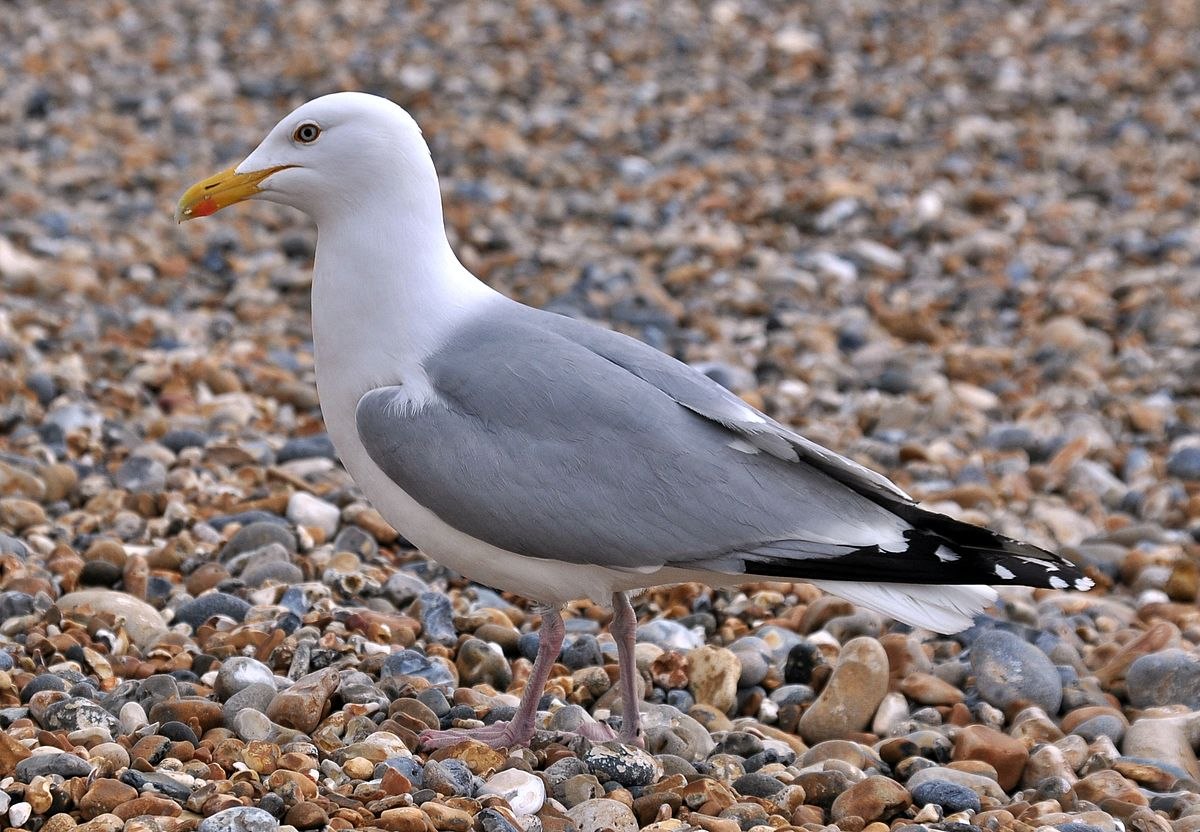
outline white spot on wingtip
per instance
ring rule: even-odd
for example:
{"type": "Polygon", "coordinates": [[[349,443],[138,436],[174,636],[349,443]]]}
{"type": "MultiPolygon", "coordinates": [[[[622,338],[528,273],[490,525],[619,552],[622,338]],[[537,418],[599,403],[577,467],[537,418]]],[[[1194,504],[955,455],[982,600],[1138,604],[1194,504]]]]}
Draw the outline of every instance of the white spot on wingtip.
{"type": "Polygon", "coordinates": [[[1071,585],[1065,580],[1056,576],[1049,579],[1049,583],[1052,588],[1059,589],[1066,589],[1071,585]]]}
{"type": "Polygon", "coordinates": [[[1087,591],[1093,588],[1096,585],[1092,579],[1086,577],[1082,577],[1075,580],[1075,588],[1079,591],[1087,591]]]}
{"type": "Polygon", "coordinates": [[[1052,562],[1037,558],[1017,555],[1016,557],[1020,560],[1031,565],[1040,566],[1044,568],[1048,572],[1058,572],[1060,567],[1052,562]]]}
{"type": "Polygon", "coordinates": [[[944,545],[940,545],[935,552],[936,557],[943,562],[952,562],[960,560],[960,556],[944,545]]]}
{"type": "Polygon", "coordinates": [[[1013,580],[1017,576],[1013,572],[1002,565],[996,564],[994,567],[994,571],[997,576],[1005,580],[1013,580]]]}

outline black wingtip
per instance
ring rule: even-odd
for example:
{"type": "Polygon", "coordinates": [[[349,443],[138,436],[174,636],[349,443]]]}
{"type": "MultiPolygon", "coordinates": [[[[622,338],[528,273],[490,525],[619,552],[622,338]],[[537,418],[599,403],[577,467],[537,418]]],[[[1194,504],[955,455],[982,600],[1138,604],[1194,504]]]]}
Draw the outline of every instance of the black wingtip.
{"type": "Polygon", "coordinates": [[[885,551],[878,546],[860,547],[816,557],[800,555],[802,541],[778,541],[742,555],[746,573],[790,579],[904,583],[934,585],[1016,585],[1079,591],[1089,591],[1095,584],[1075,564],[1055,554],[977,526],[912,506],[895,506],[891,509],[914,527],[904,532],[905,548],[901,551],[885,551]]]}

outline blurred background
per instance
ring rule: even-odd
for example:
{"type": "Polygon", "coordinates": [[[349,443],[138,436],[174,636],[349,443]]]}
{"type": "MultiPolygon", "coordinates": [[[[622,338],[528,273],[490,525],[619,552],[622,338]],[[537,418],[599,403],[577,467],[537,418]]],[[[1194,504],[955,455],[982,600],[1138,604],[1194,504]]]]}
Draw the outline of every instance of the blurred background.
{"type": "Polygon", "coordinates": [[[442,178],[448,228],[462,260],[486,281],[529,303],[605,322],[694,364],[811,437],[887,473],[934,507],[1076,555],[1113,578],[1140,546],[1134,583],[1188,601],[1196,596],[1195,535],[1200,535],[1200,16],[1192,0],[1136,2],[759,2],[263,2],[17,2],[0,6],[0,410],[1,488],[38,505],[0,512],[5,538],[40,545],[66,533],[53,520],[92,500],[87,527],[143,541],[206,516],[258,506],[281,512],[297,476],[343,505],[355,495],[338,470],[294,467],[306,455],[328,458],[314,392],[308,310],[314,231],[300,214],[256,203],[180,228],[170,218],[176,198],[190,182],[240,160],[285,112],[316,95],[347,88],[375,92],[406,106],[423,127],[442,178]],[[18,476],[28,463],[70,462],[67,483],[30,484],[18,476]],[[103,502],[110,489],[150,495],[129,520],[130,504],[103,502]],[[206,449],[184,466],[177,461],[187,448],[206,449]]]}

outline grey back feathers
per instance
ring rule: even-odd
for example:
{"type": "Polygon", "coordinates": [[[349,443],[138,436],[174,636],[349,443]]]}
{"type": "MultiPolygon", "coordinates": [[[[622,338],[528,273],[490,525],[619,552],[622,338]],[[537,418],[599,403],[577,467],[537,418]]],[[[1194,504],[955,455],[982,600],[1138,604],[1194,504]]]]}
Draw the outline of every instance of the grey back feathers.
{"type": "MultiPolygon", "coordinates": [[[[993,571],[987,551],[1010,562],[1003,537],[923,511],[887,479],[806,440],[758,412],[702,374],[632,338],[505,300],[462,328],[423,364],[435,397],[412,413],[396,405],[405,397],[399,388],[383,387],[364,394],[355,413],[359,436],[374,462],[409,495],[457,530],[520,555],[647,572],[665,565],[723,572],[817,579],[949,583],[993,582],[1009,571],[1025,582],[1029,569],[993,571]],[[967,558],[953,552],[957,525],[972,531],[967,558]],[[947,522],[938,530],[921,529],[925,515],[947,522]]],[[[1018,544],[1020,556],[1071,577],[1069,564],[1032,546],[1018,544]]]]}

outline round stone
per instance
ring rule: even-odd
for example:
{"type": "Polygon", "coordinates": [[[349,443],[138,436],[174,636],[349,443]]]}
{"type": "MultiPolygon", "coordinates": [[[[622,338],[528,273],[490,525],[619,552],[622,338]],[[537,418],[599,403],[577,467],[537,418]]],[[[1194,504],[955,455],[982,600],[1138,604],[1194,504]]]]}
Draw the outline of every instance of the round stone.
{"type": "Polygon", "coordinates": [[[988,703],[1002,710],[1021,704],[1037,705],[1051,715],[1057,714],[1062,701],[1062,681],[1057,669],[1047,656],[1040,649],[1009,632],[1001,630],[991,630],[976,638],[970,649],[970,661],[980,696],[988,703]]]}

